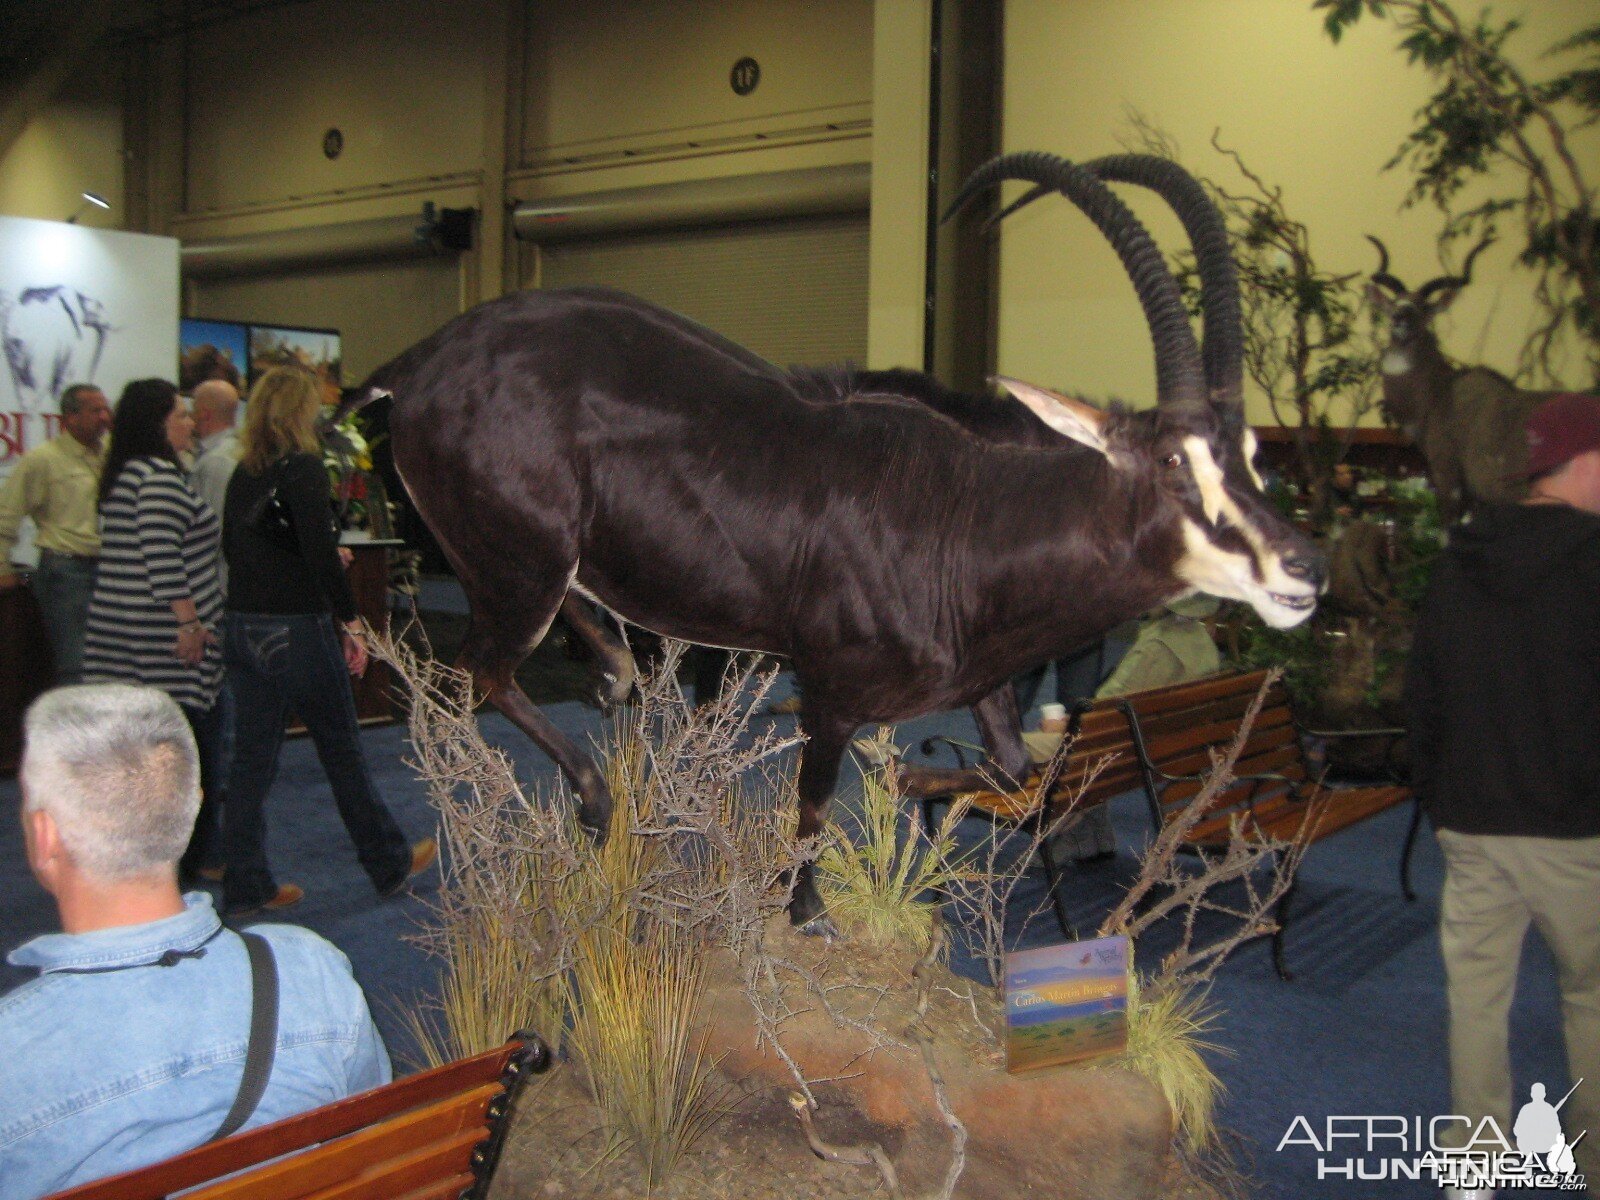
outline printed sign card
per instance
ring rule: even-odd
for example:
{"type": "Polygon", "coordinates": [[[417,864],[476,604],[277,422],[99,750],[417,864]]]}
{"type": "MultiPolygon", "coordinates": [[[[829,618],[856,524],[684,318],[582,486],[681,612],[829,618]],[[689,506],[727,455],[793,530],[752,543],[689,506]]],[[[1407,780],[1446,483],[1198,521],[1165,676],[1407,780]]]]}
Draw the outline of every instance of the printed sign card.
{"type": "Polygon", "coordinates": [[[1131,961],[1131,940],[1125,935],[1013,952],[1005,959],[1006,1067],[1011,1073],[1118,1053],[1126,1049],[1128,984],[1131,961]]]}

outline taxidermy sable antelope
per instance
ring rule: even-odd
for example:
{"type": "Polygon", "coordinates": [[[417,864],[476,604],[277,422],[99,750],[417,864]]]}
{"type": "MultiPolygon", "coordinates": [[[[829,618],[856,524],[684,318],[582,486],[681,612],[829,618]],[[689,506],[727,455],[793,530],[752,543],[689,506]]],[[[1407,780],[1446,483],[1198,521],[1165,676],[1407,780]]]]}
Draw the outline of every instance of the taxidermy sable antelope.
{"type": "Polygon", "coordinates": [[[1367,289],[1370,300],[1389,320],[1390,339],[1380,361],[1385,414],[1417,445],[1424,456],[1444,521],[1452,524],[1479,502],[1512,502],[1526,493],[1520,477],[1527,464],[1524,425],[1528,414],[1552,393],[1525,391],[1488,366],[1458,366],[1444,354],[1432,326],[1436,316],[1447,309],[1470,282],[1473,261],[1492,239],[1486,237],[1467,255],[1460,274],[1435,277],[1413,291],[1389,271],[1388,253],[1382,242],[1368,234],[1381,259],[1367,289]]]}
{"type": "MultiPolygon", "coordinates": [[[[389,391],[394,462],[458,574],[472,611],[460,659],[487,698],[552,756],[577,790],[583,824],[604,836],[613,802],[596,764],[527,700],[513,674],[563,606],[620,680],[631,671],[626,649],[572,594],[592,598],[634,624],[687,642],[787,656],[803,690],[799,835],[817,835],[848,742],[859,726],[971,705],[995,767],[1019,779],[1028,769],[1010,677],[1019,670],[1070,651],[1165,600],[1197,590],[1248,602],[1275,628],[1305,620],[1326,577],[1322,556],[1264,501],[1239,398],[1219,365],[1212,383],[1174,281],[1150,235],[1093,173],[1048,155],[997,159],[970,179],[962,198],[1012,177],[1063,192],[1097,223],[1130,273],[1156,343],[1157,406],[1146,411],[1104,410],[1015,380],[1001,383],[1033,415],[1021,424],[1012,403],[957,395],[917,372],[783,371],[689,320],[625,294],[594,288],[520,292],[478,306],[375,372],[342,412],[389,391]]],[[[795,878],[790,919],[818,933],[829,929],[809,865],[795,878]]],[[[900,768],[912,796],[986,782],[978,772],[900,768]]]]}

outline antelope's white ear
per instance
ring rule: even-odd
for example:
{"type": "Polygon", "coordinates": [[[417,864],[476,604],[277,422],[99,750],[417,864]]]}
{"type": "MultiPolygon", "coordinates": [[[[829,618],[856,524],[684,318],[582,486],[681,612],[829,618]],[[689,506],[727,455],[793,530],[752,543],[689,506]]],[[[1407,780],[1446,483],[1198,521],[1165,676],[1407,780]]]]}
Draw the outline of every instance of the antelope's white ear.
{"type": "Polygon", "coordinates": [[[1108,414],[1090,404],[1012,378],[997,376],[995,382],[1024,404],[1050,428],[1112,459],[1102,431],[1108,414]]]}

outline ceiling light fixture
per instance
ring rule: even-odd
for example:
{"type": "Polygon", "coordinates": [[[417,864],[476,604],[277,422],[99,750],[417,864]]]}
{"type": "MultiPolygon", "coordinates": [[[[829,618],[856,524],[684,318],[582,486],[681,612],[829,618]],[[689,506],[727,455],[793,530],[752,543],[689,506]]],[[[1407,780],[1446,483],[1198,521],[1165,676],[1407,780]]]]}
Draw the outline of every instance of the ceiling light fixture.
{"type": "Polygon", "coordinates": [[[91,206],[107,210],[111,208],[110,202],[103,197],[96,193],[85,191],[81,193],[82,202],[75,212],[67,219],[66,224],[76,224],[83,213],[91,206]]]}

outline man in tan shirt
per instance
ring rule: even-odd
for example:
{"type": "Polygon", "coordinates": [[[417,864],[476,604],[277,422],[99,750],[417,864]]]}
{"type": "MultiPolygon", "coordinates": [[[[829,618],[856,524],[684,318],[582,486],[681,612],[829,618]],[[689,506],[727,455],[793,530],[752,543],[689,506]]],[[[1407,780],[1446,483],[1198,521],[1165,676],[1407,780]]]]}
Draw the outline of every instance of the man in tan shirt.
{"type": "Polygon", "coordinates": [[[52,642],[58,683],[77,683],[81,668],[82,638],[93,587],[98,550],[97,489],[105,458],[105,440],[113,416],[104,392],[92,385],[78,384],[65,389],[60,400],[61,434],[22,457],[0,491],[0,591],[16,587],[20,582],[10,559],[23,517],[34,520],[40,560],[31,580],[52,642]]]}

